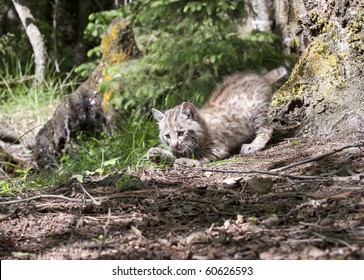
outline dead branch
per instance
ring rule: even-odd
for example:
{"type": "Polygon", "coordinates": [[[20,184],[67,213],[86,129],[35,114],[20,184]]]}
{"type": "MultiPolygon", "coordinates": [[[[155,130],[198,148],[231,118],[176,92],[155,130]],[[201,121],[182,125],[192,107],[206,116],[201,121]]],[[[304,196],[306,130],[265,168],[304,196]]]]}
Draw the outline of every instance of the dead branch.
{"type": "Polygon", "coordinates": [[[92,202],[96,204],[99,204],[99,202],[122,198],[135,198],[135,195],[140,194],[146,193],[155,192],[154,188],[153,190],[142,190],[123,192],[125,193],[119,194],[119,193],[108,196],[99,197],[92,199],[83,199],[73,198],[67,197],[63,195],[39,195],[27,198],[15,200],[7,201],[0,202],[0,206],[10,205],[13,204],[27,202],[35,200],[46,199],[57,199],[69,201],[71,202],[88,203],[92,202]]]}
{"type": "Polygon", "coordinates": [[[90,199],[82,199],[72,198],[61,195],[37,195],[39,196],[35,196],[27,198],[15,200],[0,202],[0,206],[26,202],[43,199],[60,199],[72,202],[92,202],[92,200],[90,199]]]}
{"type": "Polygon", "coordinates": [[[11,144],[4,142],[0,139],[0,156],[4,156],[5,158],[13,161],[24,166],[32,166],[33,168],[34,164],[31,161],[30,157],[26,155],[25,151],[25,147],[21,144],[11,144]]]}
{"type": "Polygon", "coordinates": [[[330,156],[334,154],[342,151],[346,149],[351,148],[357,147],[359,148],[363,146],[364,145],[364,141],[359,141],[359,142],[352,144],[346,145],[339,148],[333,150],[327,153],[308,159],[307,159],[297,162],[278,168],[272,169],[269,171],[273,172],[282,171],[291,168],[301,165],[311,162],[320,160],[326,157],[330,156]]]}
{"type": "Polygon", "coordinates": [[[83,184],[77,184],[82,190],[86,196],[88,196],[92,201],[95,205],[99,205],[101,203],[97,201],[96,201],[93,196],[91,196],[89,192],[81,185],[83,184]]]}
{"type": "MultiPolygon", "coordinates": [[[[356,147],[360,148],[364,145],[364,141],[360,141],[353,144],[343,146],[334,150],[319,156],[294,163],[290,164],[286,166],[274,169],[268,171],[260,170],[232,170],[224,169],[202,168],[198,168],[194,170],[205,172],[215,172],[224,173],[247,174],[259,174],[272,176],[291,179],[304,180],[315,180],[320,179],[318,180],[326,179],[332,177],[333,173],[323,174],[315,176],[300,175],[296,175],[277,172],[284,170],[300,165],[311,162],[320,160],[331,155],[342,151],[346,149],[356,147]]],[[[177,165],[183,168],[192,168],[190,167],[179,164],[177,165]]]]}
{"type": "Polygon", "coordinates": [[[347,247],[352,248],[353,248],[354,245],[350,244],[344,240],[342,240],[338,238],[326,236],[321,234],[317,232],[312,232],[312,234],[328,242],[336,244],[337,243],[339,243],[347,247]]]}
{"type": "Polygon", "coordinates": [[[301,180],[324,179],[328,177],[330,175],[332,174],[325,174],[316,176],[296,175],[289,174],[276,172],[272,171],[254,170],[234,170],[222,169],[202,168],[198,168],[197,171],[206,172],[214,172],[225,173],[246,174],[258,174],[274,176],[284,178],[296,179],[301,180]]]}

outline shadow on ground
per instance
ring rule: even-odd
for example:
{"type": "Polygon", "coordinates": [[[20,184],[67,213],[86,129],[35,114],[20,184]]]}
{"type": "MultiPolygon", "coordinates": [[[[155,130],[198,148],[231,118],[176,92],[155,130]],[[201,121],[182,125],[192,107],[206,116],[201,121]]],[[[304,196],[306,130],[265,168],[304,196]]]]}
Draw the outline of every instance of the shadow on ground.
{"type": "MultiPolygon", "coordinates": [[[[284,170],[279,173],[293,175],[289,177],[267,174],[263,175],[255,172],[243,173],[230,173],[238,171],[266,171],[329,152],[346,144],[341,141],[326,143],[314,140],[300,139],[271,144],[267,149],[251,157],[236,157],[228,161],[206,167],[210,171],[195,169],[180,169],[142,168],[132,172],[134,184],[121,187],[117,178],[122,172],[111,174],[102,179],[89,177],[82,184],[74,181],[68,185],[46,190],[42,194],[55,194],[74,199],[70,201],[64,199],[44,197],[40,199],[0,206],[0,259],[364,259],[364,169],[363,152],[358,148],[347,149],[324,158],[284,170]],[[305,180],[294,176],[310,176],[305,180]]],[[[2,203],[12,198],[1,198],[2,203]]]]}

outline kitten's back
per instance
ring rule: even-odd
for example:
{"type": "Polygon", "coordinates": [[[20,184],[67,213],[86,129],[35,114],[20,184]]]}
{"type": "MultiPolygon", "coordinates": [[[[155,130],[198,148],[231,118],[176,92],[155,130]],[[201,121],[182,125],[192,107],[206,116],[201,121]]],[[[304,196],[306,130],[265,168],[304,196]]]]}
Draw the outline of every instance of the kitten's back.
{"type": "MultiPolygon", "coordinates": [[[[243,143],[250,141],[264,129],[268,132],[264,139],[270,138],[269,118],[268,114],[272,96],[272,83],[283,77],[286,73],[284,66],[271,71],[264,75],[260,75],[255,73],[241,73],[233,75],[225,79],[221,85],[217,88],[210,98],[200,110],[200,114],[204,120],[210,132],[218,142],[224,143],[229,150],[233,150],[239,147],[243,143]]],[[[259,148],[264,145],[260,143],[259,148]]]]}
{"type": "Polygon", "coordinates": [[[242,101],[246,100],[248,103],[254,100],[259,100],[270,103],[272,94],[271,85],[286,75],[288,71],[283,67],[279,67],[269,72],[264,75],[260,75],[255,73],[239,73],[226,78],[218,88],[214,92],[201,109],[206,110],[210,107],[221,108],[225,105],[234,105],[242,101]]]}

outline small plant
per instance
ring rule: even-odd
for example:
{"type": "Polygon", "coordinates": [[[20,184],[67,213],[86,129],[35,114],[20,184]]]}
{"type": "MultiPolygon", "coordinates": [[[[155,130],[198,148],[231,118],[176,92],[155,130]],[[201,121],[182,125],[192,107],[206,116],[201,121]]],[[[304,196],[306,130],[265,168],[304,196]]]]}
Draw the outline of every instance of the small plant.
{"type": "Polygon", "coordinates": [[[76,142],[65,154],[61,159],[61,165],[58,174],[66,174],[71,175],[77,173],[84,173],[94,175],[104,175],[110,172],[119,170],[126,166],[135,167],[146,164],[146,152],[149,147],[157,144],[158,140],[155,136],[157,133],[157,126],[148,118],[142,118],[136,121],[132,120],[119,120],[117,126],[117,132],[110,134],[104,133],[100,136],[94,135],[84,132],[79,133],[76,142]]]}
{"type": "MultiPolygon", "coordinates": [[[[44,82],[39,84],[28,74],[33,73],[32,68],[35,60],[30,59],[24,64],[14,56],[8,56],[3,62],[6,67],[0,69],[0,124],[3,129],[8,129],[15,132],[16,136],[19,137],[16,141],[22,144],[26,148],[26,152],[30,156],[32,144],[38,131],[51,117],[62,96],[74,91],[78,83],[77,78],[72,72],[63,74],[56,73],[54,67],[49,64],[48,68],[47,77],[44,82]]],[[[3,155],[3,151],[0,148],[0,192],[4,193],[17,194],[29,188],[38,188],[48,186],[54,183],[54,178],[47,178],[36,173],[33,168],[24,166],[16,165],[12,162],[8,162],[3,155]]]]}

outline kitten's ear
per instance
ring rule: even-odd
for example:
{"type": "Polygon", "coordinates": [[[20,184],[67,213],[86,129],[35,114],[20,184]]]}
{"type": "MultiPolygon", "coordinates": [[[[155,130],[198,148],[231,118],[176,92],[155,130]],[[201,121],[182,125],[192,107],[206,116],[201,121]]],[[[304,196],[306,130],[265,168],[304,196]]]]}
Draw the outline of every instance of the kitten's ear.
{"type": "Polygon", "coordinates": [[[157,121],[158,122],[162,121],[165,117],[165,115],[160,111],[156,109],[152,108],[152,110],[151,110],[154,116],[157,121]]]}
{"type": "Polygon", "coordinates": [[[188,119],[196,120],[198,115],[198,112],[196,108],[192,103],[188,102],[183,102],[181,106],[182,106],[181,114],[183,114],[187,116],[187,120],[188,119]]]}

